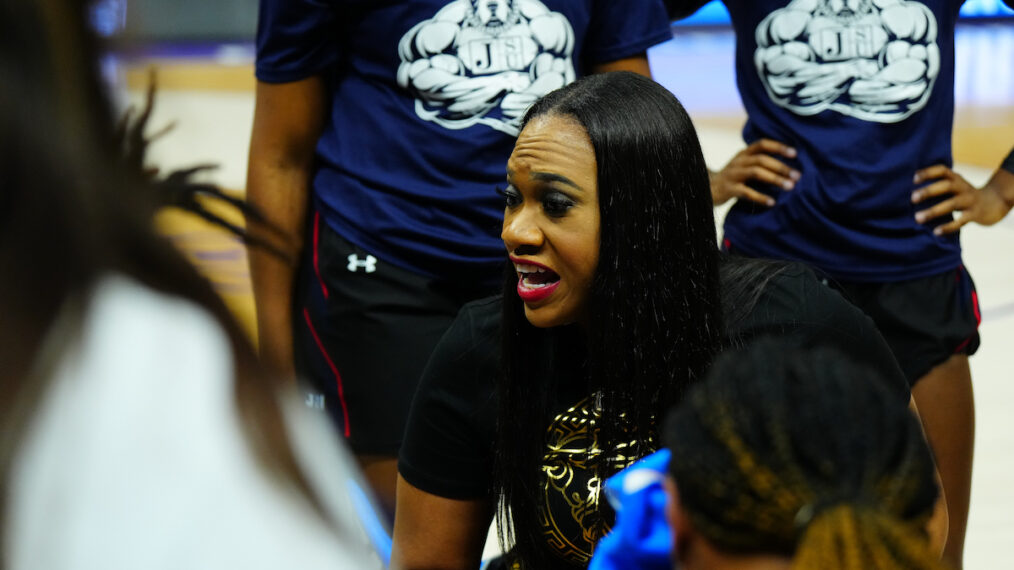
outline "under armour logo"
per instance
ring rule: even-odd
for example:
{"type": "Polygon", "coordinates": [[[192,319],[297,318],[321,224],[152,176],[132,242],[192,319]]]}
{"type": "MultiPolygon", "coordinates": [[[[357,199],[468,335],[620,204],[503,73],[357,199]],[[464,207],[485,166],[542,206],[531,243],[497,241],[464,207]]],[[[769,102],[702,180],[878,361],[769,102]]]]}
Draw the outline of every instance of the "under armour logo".
{"type": "Polygon", "coordinates": [[[347,269],[351,272],[357,272],[358,268],[363,268],[366,273],[371,273],[376,271],[377,259],[371,255],[367,255],[365,259],[361,260],[359,258],[356,254],[348,254],[348,262],[347,269]]]}

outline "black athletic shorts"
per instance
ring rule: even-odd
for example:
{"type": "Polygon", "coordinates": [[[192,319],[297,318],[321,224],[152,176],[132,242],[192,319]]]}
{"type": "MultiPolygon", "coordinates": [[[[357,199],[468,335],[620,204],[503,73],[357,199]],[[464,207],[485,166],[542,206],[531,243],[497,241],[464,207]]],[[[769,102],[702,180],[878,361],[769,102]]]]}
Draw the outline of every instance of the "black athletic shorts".
{"type": "Polygon", "coordinates": [[[978,329],[981,318],[975,285],[965,267],[960,265],[957,269],[925,278],[889,283],[868,283],[830,282],[849,300],[871,317],[889,344],[909,382],[912,386],[932,369],[956,354],[975,354],[980,344],[978,329]]]}
{"type": "Polygon", "coordinates": [[[402,440],[407,415],[418,381],[431,352],[464,303],[493,293],[497,286],[479,285],[473,281],[458,283],[440,282],[389,264],[340,237],[314,212],[310,219],[305,250],[294,295],[294,348],[297,374],[306,382],[306,404],[326,410],[356,454],[396,456],[402,440]]]}

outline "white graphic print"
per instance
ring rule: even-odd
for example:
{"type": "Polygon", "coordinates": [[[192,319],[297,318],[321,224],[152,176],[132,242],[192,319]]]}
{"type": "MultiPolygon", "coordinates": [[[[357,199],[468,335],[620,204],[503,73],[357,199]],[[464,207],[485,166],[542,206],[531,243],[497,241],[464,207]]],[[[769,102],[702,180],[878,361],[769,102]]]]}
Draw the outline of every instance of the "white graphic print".
{"type": "Polygon", "coordinates": [[[763,20],[756,31],[755,63],[768,94],[775,103],[801,115],[813,115],[829,109],[870,122],[891,123],[900,121],[925,107],[940,69],[940,52],[937,43],[937,22],[933,13],[923,4],[910,0],[793,0],[785,8],[774,11],[763,20]]]}
{"type": "Polygon", "coordinates": [[[454,0],[443,8],[431,19],[414,26],[399,42],[400,63],[397,82],[416,96],[416,111],[419,117],[450,129],[463,129],[478,123],[512,135],[518,135],[520,118],[530,105],[547,93],[573,81],[575,77],[573,62],[574,34],[570,23],[562,14],[551,11],[539,0],[454,0]]]}

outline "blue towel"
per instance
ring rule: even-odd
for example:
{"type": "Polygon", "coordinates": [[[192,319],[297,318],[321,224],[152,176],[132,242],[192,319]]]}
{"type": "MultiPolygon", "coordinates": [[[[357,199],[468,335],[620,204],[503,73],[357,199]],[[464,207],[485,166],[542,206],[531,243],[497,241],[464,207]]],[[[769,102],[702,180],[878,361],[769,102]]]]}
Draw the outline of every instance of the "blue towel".
{"type": "Polygon", "coordinates": [[[667,499],[663,485],[671,455],[669,450],[663,449],[640,460],[607,480],[605,486],[605,494],[616,512],[616,522],[611,532],[600,541],[589,566],[589,570],[671,570],[673,566],[672,559],[672,531],[666,519],[665,511],[667,499]]]}

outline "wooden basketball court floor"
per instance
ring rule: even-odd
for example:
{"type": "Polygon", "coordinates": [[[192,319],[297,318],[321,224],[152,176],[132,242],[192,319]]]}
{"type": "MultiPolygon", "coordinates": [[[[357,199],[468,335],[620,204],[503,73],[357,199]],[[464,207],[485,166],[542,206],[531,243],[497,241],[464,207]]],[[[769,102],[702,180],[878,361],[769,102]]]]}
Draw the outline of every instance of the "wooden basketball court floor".
{"type": "MultiPolygon", "coordinates": [[[[1014,364],[1008,350],[1014,349],[1014,214],[990,229],[971,225],[962,234],[966,264],[976,281],[982,306],[982,347],[972,359],[977,408],[977,434],[972,502],[966,549],[966,568],[985,570],[1009,565],[1008,543],[1014,535],[1014,419],[1008,410],[1014,399],[1014,364]]],[[[175,121],[176,129],[152,147],[151,162],[165,169],[212,162],[220,167],[207,178],[241,196],[245,185],[246,154],[253,113],[252,49],[246,45],[223,45],[183,55],[161,52],[149,57],[125,59],[109,66],[123,104],[139,102],[149,67],[157,68],[160,88],[152,129],[175,121]]],[[[956,169],[975,185],[983,184],[1014,143],[1014,23],[993,23],[962,26],[957,37],[956,119],[954,137],[956,169]]],[[[734,85],[731,33],[721,30],[678,30],[676,39],[653,49],[650,55],[655,78],[678,95],[694,118],[710,166],[719,168],[744,145],[739,135],[745,116],[734,85]]],[[[255,324],[245,250],[235,239],[196,218],[168,210],[157,217],[160,229],[182,248],[196,265],[208,276],[252,336],[255,324]]]]}

